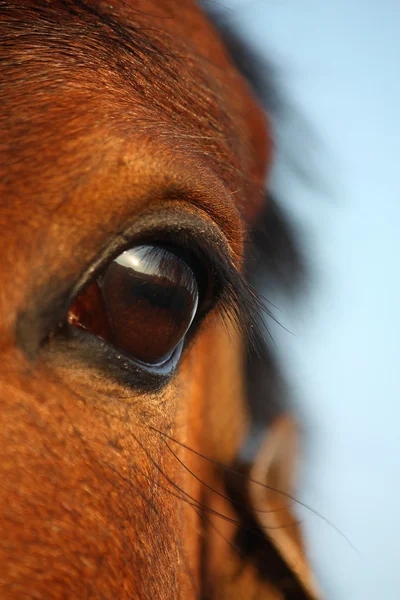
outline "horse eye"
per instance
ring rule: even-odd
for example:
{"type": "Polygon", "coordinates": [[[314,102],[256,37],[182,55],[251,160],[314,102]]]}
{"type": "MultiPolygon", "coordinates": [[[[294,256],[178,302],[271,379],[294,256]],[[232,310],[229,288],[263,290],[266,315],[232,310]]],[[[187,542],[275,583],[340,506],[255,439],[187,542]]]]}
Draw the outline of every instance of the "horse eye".
{"type": "Polygon", "coordinates": [[[102,338],[116,348],[145,363],[160,364],[166,361],[184,338],[191,325],[197,310],[199,293],[196,278],[190,266],[171,247],[152,245],[140,245],[124,252],[111,263],[105,272],[78,297],[70,308],[68,318],[70,324],[84,328],[102,338]]]}

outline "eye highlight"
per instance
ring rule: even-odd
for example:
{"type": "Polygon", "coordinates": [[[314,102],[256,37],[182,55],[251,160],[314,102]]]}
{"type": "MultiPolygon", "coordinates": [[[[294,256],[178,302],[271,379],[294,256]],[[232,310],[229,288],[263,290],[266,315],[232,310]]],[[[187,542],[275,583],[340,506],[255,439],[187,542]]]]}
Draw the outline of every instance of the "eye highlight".
{"type": "Polygon", "coordinates": [[[100,337],[111,345],[141,362],[153,365],[163,364],[183,342],[196,314],[199,301],[199,284],[191,267],[173,246],[148,244],[137,246],[124,252],[114,259],[103,274],[78,297],[69,309],[68,320],[70,324],[83,328],[100,337]]]}

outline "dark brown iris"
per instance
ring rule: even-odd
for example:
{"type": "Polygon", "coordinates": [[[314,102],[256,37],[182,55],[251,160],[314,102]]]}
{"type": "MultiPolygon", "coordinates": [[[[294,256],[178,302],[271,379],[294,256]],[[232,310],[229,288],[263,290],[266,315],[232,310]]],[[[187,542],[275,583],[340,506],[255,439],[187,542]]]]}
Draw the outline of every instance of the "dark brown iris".
{"type": "Polygon", "coordinates": [[[124,252],[113,261],[99,280],[88,288],[75,302],[69,312],[69,322],[84,328],[101,337],[120,350],[143,362],[154,364],[161,363],[167,359],[183,339],[189,328],[196,313],[198,302],[198,290],[195,277],[189,265],[170,249],[161,246],[149,245],[141,245],[124,252]]]}

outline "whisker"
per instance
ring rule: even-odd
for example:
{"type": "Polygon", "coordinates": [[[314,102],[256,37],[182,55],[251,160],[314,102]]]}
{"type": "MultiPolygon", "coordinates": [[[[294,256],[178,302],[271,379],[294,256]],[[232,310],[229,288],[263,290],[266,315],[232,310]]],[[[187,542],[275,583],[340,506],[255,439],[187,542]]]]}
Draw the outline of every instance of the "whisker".
{"type": "MultiPolygon", "coordinates": [[[[189,500],[171,492],[171,491],[158,482],[152,479],[135,465],[135,469],[142,475],[158,487],[191,505],[193,505],[203,509],[212,514],[226,521],[236,525],[246,531],[247,529],[243,527],[240,521],[223,514],[200,502],[183,489],[167,475],[156,461],[152,457],[149,452],[139,440],[137,436],[129,429],[129,432],[151,462],[166,480],[169,484],[189,499],[189,500]]],[[[291,524],[268,527],[259,525],[260,530],[270,530],[290,528],[298,523],[297,521],[291,524]]],[[[97,408],[95,409],[109,416],[118,420],[123,420],[117,416],[97,408]]],[[[231,498],[224,496],[228,501],[232,502],[231,498]]],[[[147,426],[151,429],[156,429],[151,426],[147,426]]],[[[182,462],[181,464],[186,468],[186,467],[182,462]]],[[[277,511],[269,511],[273,513],[277,511]]]]}
{"type": "MultiPolygon", "coordinates": [[[[208,484],[194,473],[191,469],[190,470],[172,449],[164,439],[164,442],[168,449],[173,455],[179,463],[183,466],[185,470],[189,472],[194,478],[211,491],[219,496],[240,507],[243,507],[243,503],[240,502],[220,492],[208,484]]],[[[285,510],[286,507],[282,507],[280,508],[267,510],[263,509],[256,509],[256,512],[261,513],[276,513],[285,510]]]]}
{"type": "Polygon", "coordinates": [[[220,518],[225,521],[229,522],[236,525],[240,526],[239,521],[235,519],[221,513],[202,503],[190,495],[173,481],[167,478],[167,481],[175,488],[181,493],[179,494],[174,492],[157,481],[154,480],[145,473],[135,465],[135,470],[148,480],[155,485],[160,489],[166,492],[170,495],[184,502],[190,506],[195,508],[202,509],[220,518]]]}
{"type": "MultiPolygon", "coordinates": [[[[202,513],[193,506],[193,510],[198,514],[199,518],[205,521],[218,535],[241,559],[245,558],[247,563],[251,564],[257,569],[259,569],[259,565],[256,562],[251,555],[244,555],[243,551],[238,544],[231,540],[221,532],[218,528],[206,514],[202,513]]],[[[253,529],[251,531],[252,535],[257,535],[257,530],[253,529]]],[[[278,527],[274,529],[279,529],[278,527]]]]}
{"type": "MultiPolygon", "coordinates": [[[[283,496],[309,511],[324,522],[336,532],[361,559],[362,557],[361,552],[339,528],[321,513],[304,502],[299,500],[292,495],[288,493],[253,479],[233,468],[225,465],[198,452],[182,442],[151,425],[147,425],[147,427],[162,436],[172,441],[210,463],[225,471],[283,496]]],[[[149,458],[164,477],[176,488],[187,495],[187,493],[182,490],[171,480],[168,477],[159,466],[149,455],[145,449],[140,443],[135,434],[130,430],[131,434],[149,458]]],[[[96,407],[96,409],[110,417],[122,421],[122,419],[108,412],[96,407]]],[[[76,396],[82,399],[82,397],[70,388],[72,393],[76,396]]],[[[230,518],[220,514],[215,511],[216,514],[223,518],[229,519],[230,518]]],[[[238,521],[232,520],[238,525],[240,525],[238,521]]],[[[208,507],[203,508],[213,510],[208,507]]],[[[197,501],[191,497],[191,500],[197,501]]]]}
{"type": "Polygon", "coordinates": [[[193,449],[169,435],[150,425],[148,426],[161,435],[167,438],[207,461],[213,463],[221,469],[247,480],[268,490],[276,493],[294,502],[298,505],[304,508],[319,518],[335,531],[352,549],[361,558],[361,554],[358,549],[344,533],[333,523],[321,513],[304,502],[299,500],[289,493],[274,487],[260,482],[232,468],[222,464],[208,457],[193,449]]]}

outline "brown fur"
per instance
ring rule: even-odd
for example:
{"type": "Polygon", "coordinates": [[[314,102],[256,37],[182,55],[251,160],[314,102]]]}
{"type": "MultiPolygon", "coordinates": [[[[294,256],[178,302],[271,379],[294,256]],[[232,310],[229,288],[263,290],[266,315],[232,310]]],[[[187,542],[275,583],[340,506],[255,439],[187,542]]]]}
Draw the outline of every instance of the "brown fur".
{"type": "MultiPolygon", "coordinates": [[[[265,581],[258,567],[234,550],[238,524],[236,506],[228,499],[223,471],[216,463],[233,466],[249,422],[244,384],[243,341],[233,325],[227,327],[211,315],[202,325],[170,383],[156,391],[138,391],[102,370],[98,363],[87,360],[91,350],[47,338],[72,296],[77,282],[115,237],[129,229],[137,234],[160,218],[161,210],[176,210],[200,220],[206,237],[214,231],[225,241],[227,258],[241,269],[244,241],[264,199],[264,181],[271,159],[271,142],[263,114],[227,54],[214,29],[190,0],[92,2],[36,1],[0,3],[1,84],[0,213],[2,270],[0,275],[1,475],[0,597],[5,598],[129,598],[175,600],[197,598],[314,598],[306,574],[302,584],[265,581]]],[[[289,543],[298,548],[298,540],[288,532],[289,543]]],[[[279,537],[276,553],[286,557],[279,537]]],[[[278,509],[288,511],[282,497],[278,509]]]]}

